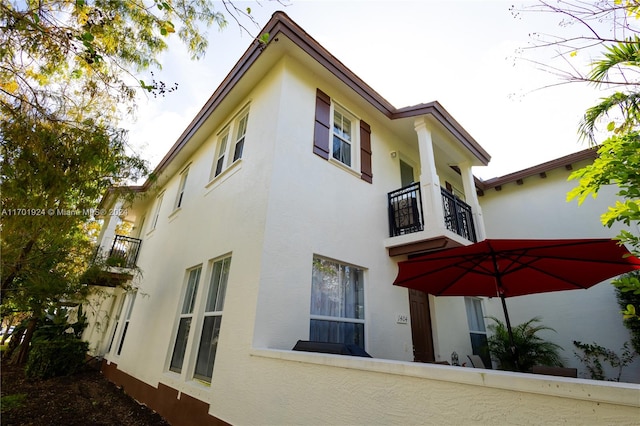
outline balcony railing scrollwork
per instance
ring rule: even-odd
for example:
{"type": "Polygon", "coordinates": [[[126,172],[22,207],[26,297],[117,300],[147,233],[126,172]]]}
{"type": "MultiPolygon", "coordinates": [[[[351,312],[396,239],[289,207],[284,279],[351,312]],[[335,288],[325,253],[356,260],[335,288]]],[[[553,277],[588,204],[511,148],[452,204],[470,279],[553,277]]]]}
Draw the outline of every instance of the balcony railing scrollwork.
{"type": "Polygon", "coordinates": [[[388,193],[388,202],[390,235],[392,237],[422,231],[424,227],[421,192],[419,183],[414,183],[401,189],[388,193]]]}
{"type": "MultiPolygon", "coordinates": [[[[388,211],[390,236],[393,237],[423,231],[424,227],[424,216],[420,183],[418,182],[388,193],[388,211]]],[[[444,188],[441,188],[444,223],[445,228],[472,242],[477,242],[477,240],[471,207],[459,198],[444,188]]]]}
{"type": "Polygon", "coordinates": [[[138,255],[140,250],[141,240],[139,239],[121,235],[116,235],[106,261],[107,265],[125,268],[135,268],[138,255]]]}
{"type": "Polygon", "coordinates": [[[463,201],[444,188],[441,188],[445,225],[447,229],[473,242],[477,242],[471,207],[463,201]]]}

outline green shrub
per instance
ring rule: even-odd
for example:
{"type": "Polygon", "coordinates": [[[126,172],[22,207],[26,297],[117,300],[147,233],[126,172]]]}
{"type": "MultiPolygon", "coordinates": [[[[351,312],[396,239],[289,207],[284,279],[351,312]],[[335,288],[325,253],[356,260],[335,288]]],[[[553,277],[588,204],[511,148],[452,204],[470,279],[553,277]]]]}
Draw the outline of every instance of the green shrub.
{"type": "Polygon", "coordinates": [[[33,341],[25,371],[26,377],[44,379],[59,376],[70,375],[77,372],[84,366],[85,360],[85,356],[89,347],[88,343],[75,338],[70,338],[51,341],[33,341]]]}
{"type": "Polygon", "coordinates": [[[85,358],[89,345],[80,339],[82,332],[86,326],[86,319],[80,306],[77,315],[77,321],[72,324],[68,322],[69,312],[66,308],[50,309],[43,318],[42,323],[34,334],[25,370],[26,377],[44,379],[57,376],[70,375],[80,370],[85,363],[85,358]]]}
{"type": "Polygon", "coordinates": [[[507,329],[504,323],[498,319],[490,316],[495,323],[487,327],[493,333],[488,339],[488,345],[491,356],[498,364],[498,368],[502,370],[529,372],[534,365],[554,366],[563,367],[563,362],[558,352],[562,347],[554,343],[546,341],[537,336],[538,332],[544,330],[556,331],[549,327],[535,324],[542,320],[538,317],[533,318],[512,328],[514,343],[517,349],[518,361],[518,368],[515,366],[511,349],[511,345],[507,329]]]}

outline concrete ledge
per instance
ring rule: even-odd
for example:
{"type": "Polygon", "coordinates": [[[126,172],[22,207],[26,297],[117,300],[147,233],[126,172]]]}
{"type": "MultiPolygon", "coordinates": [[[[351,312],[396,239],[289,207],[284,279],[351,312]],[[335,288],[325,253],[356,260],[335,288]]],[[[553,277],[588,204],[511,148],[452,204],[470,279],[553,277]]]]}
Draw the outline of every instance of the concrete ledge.
{"type": "Polygon", "coordinates": [[[547,376],[482,369],[468,368],[435,364],[427,364],[336,355],[258,348],[253,348],[250,352],[250,356],[277,359],[285,361],[320,365],[412,377],[520,392],[538,394],[597,403],[606,403],[616,405],[622,405],[640,408],[640,385],[633,384],[572,378],[547,376]]]}

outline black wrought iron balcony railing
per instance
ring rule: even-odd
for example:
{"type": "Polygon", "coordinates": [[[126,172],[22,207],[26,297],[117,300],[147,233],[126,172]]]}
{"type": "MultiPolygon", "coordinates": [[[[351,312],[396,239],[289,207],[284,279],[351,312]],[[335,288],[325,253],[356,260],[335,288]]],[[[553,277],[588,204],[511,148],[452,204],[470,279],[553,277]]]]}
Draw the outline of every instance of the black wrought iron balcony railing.
{"type": "Polygon", "coordinates": [[[414,183],[401,189],[388,193],[389,228],[391,237],[422,231],[424,228],[421,193],[419,183],[414,183]]]}
{"type": "MultiPolygon", "coordinates": [[[[422,200],[419,181],[395,191],[388,193],[388,209],[390,236],[393,237],[418,232],[424,230],[424,213],[422,209],[422,200]]],[[[459,198],[444,188],[441,189],[445,228],[472,242],[477,242],[471,207],[459,198]]]]}
{"type": "Polygon", "coordinates": [[[477,242],[471,207],[463,201],[444,188],[441,188],[445,225],[447,229],[473,242],[477,242]]]}
{"type": "Polygon", "coordinates": [[[125,268],[135,268],[142,240],[139,239],[121,235],[116,235],[105,263],[109,266],[115,266],[125,268]]]}

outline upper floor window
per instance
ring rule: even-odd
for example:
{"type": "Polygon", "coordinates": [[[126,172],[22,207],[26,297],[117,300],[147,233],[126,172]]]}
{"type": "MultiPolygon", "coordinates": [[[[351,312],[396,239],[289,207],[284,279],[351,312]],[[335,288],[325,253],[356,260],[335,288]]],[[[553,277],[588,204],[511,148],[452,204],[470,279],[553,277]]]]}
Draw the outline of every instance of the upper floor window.
{"type": "Polygon", "coordinates": [[[371,183],[373,178],[372,167],[371,128],[365,121],[357,118],[344,108],[332,101],[330,97],[319,89],[316,90],[316,98],[315,120],[313,138],[313,152],[325,160],[333,159],[348,167],[355,173],[359,173],[362,180],[371,183]]]}
{"type": "Polygon", "coordinates": [[[154,211],[153,218],[151,226],[151,230],[153,230],[156,228],[159,217],[163,199],[164,194],[160,194],[157,198],[156,202],[156,206],[154,211]]]}
{"type": "Polygon", "coordinates": [[[217,140],[216,156],[215,157],[211,175],[212,179],[220,174],[238,160],[242,158],[247,127],[249,111],[248,109],[243,111],[219,133],[217,140]]]}
{"type": "Polygon", "coordinates": [[[178,191],[175,202],[174,209],[177,209],[181,207],[183,203],[185,190],[189,169],[187,168],[182,172],[179,185],[178,191]]]}
{"type": "Polygon", "coordinates": [[[353,155],[352,153],[354,141],[354,133],[353,129],[355,118],[338,106],[334,107],[332,134],[332,156],[333,158],[350,167],[352,166],[352,161],[353,155]]]}

